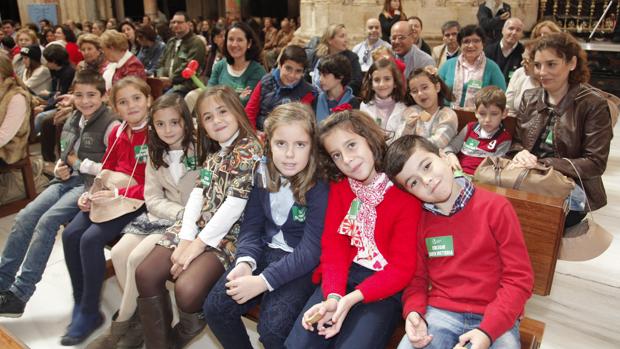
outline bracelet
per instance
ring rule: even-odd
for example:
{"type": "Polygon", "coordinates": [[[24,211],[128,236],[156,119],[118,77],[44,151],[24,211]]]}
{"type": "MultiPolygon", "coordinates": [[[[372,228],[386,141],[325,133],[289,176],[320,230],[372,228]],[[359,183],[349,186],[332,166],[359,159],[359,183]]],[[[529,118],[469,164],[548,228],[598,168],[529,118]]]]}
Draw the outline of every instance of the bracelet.
{"type": "Polygon", "coordinates": [[[338,294],[334,293],[330,293],[327,297],[326,300],[331,299],[333,299],[337,301],[338,302],[342,299],[342,298],[343,297],[338,294]]]}

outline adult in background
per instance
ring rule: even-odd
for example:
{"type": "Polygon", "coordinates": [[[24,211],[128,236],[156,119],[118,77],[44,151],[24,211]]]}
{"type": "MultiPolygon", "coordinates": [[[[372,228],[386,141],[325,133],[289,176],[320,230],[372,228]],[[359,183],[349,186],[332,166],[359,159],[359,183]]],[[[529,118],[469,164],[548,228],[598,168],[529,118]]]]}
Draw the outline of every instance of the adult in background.
{"type": "Polygon", "coordinates": [[[79,71],[89,69],[97,72],[102,75],[108,63],[101,47],[100,37],[94,34],[83,34],[78,39],[78,46],[84,58],[84,60],[78,64],[77,69],[79,71]]]}
{"type": "Polygon", "coordinates": [[[533,60],[535,73],[540,80],[541,87],[525,91],[517,116],[517,125],[510,153],[514,154],[513,162],[525,168],[531,168],[538,163],[542,163],[575,180],[577,184],[571,195],[569,211],[564,227],[587,228],[587,223],[576,226],[585,216],[588,210],[597,210],[607,204],[606,194],[601,177],[606,168],[612,135],[612,130],[610,113],[606,99],[588,84],[590,76],[586,54],[574,37],[566,33],[556,33],[543,36],[533,44],[530,56],[533,60]],[[584,191],[590,206],[584,206],[584,191]],[[577,171],[565,158],[570,159],[577,171]],[[584,182],[581,188],[579,175],[584,182]]]}
{"type": "Polygon", "coordinates": [[[0,54],[0,164],[12,164],[28,156],[28,138],[30,131],[30,125],[29,121],[30,111],[30,95],[20,79],[16,77],[10,59],[6,56],[0,54]]]}
{"type": "Polygon", "coordinates": [[[457,58],[446,61],[439,69],[439,76],[452,91],[455,98],[452,107],[471,110],[475,109],[474,98],[477,92],[483,87],[493,85],[500,87],[502,90],[506,90],[506,82],[500,69],[495,62],[489,59],[484,55],[483,48],[485,41],[485,35],[483,29],[476,25],[467,25],[460,30],[457,39],[462,52],[457,58]]]}
{"type": "Polygon", "coordinates": [[[561,28],[552,20],[544,20],[537,23],[532,29],[530,36],[531,39],[536,39],[542,36],[547,35],[554,33],[558,33],[562,32],[561,28]]]}
{"type": "Polygon", "coordinates": [[[184,79],[181,74],[191,60],[196,60],[199,64],[197,74],[201,73],[205,66],[206,56],[206,49],[204,44],[197,35],[190,31],[188,23],[190,19],[185,12],[176,12],[170,22],[170,26],[174,35],[167,43],[156,76],[170,79],[172,86],[168,93],[177,93],[184,96],[195,87],[191,80],[184,79]]]}
{"type": "Polygon", "coordinates": [[[354,95],[359,95],[363,77],[358,57],[355,53],[347,49],[348,42],[347,33],[344,24],[332,24],[327,27],[322,36],[316,49],[308,57],[310,63],[309,65],[311,80],[314,86],[320,89],[319,75],[320,75],[318,67],[322,58],[328,55],[340,54],[347,58],[351,64],[351,79],[347,85],[352,89],[354,95]]]}
{"type": "Polygon", "coordinates": [[[438,68],[447,60],[457,56],[460,54],[460,47],[457,41],[457,36],[460,29],[460,24],[456,21],[449,21],[445,23],[441,26],[443,44],[437,46],[433,48],[432,52],[432,56],[435,61],[438,68]]]}
{"type": "Polygon", "coordinates": [[[393,25],[398,22],[407,20],[407,16],[403,13],[402,8],[402,4],[400,0],[385,0],[384,2],[383,9],[379,16],[379,20],[381,25],[382,37],[383,41],[389,42],[390,36],[390,31],[393,25]]]}
{"type": "MultiPolygon", "coordinates": [[[[38,46],[38,38],[35,31],[28,28],[24,28],[19,30],[16,35],[17,47],[19,48],[20,52],[22,48],[37,44],[38,46]]],[[[22,55],[16,54],[13,58],[12,62],[16,75],[21,77],[25,69],[23,60],[22,55]]],[[[44,50],[40,47],[40,51],[44,50]]]]}
{"type": "Polygon", "coordinates": [[[206,67],[203,75],[207,78],[211,77],[212,70],[214,65],[221,60],[224,56],[224,46],[226,30],[224,26],[218,25],[214,25],[210,33],[210,45],[208,49],[206,64],[206,67]]]}
{"type": "Polygon", "coordinates": [[[136,40],[136,27],[134,23],[130,21],[123,21],[120,25],[120,31],[127,39],[129,43],[129,51],[133,54],[137,56],[140,49],[140,45],[136,40]]]}
{"type": "Polygon", "coordinates": [[[49,44],[53,44],[57,43],[63,46],[66,50],[69,56],[69,60],[74,68],[76,66],[84,59],[76,43],[77,39],[74,33],[68,25],[57,25],[54,29],[55,41],[49,44]]]}
{"type": "Polygon", "coordinates": [[[530,57],[531,56],[530,52],[534,42],[534,40],[529,41],[524,43],[524,51],[522,55],[521,67],[516,70],[509,81],[506,93],[506,109],[508,112],[508,116],[512,117],[516,117],[519,108],[522,100],[523,95],[526,90],[532,89],[540,86],[539,80],[534,73],[534,66],[530,57]]]}
{"type": "Polygon", "coordinates": [[[369,18],[366,22],[366,30],[367,38],[363,41],[357,44],[352,50],[358,57],[360,66],[363,73],[367,72],[370,67],[373,63],[373,59],[371,53],[376,49],[383,46],[391,48],[390,44],[382,39],[381,26],[379,20],[375,18],[369,18]]]}
{"type": "Polygon", "coordinates": [[[480,5],[477,13],[477,17],[479,24],[483,29],[486,34],[489,43],[493,43],[501,39],[501,32],[506,20],[511,17],[511,6],[501,0],[487,0],[480,5]]]}
{"type": "Polygon", "coordinates": [[[507,85],[515,71],[521,66],[521,57],[524,50],[523,46],[520,42],[523,36],[523,23],[519,18],[513,17],[506,20],[502,30],[502,37],[499,42],[493,43],[484,47],[484,52],[487,58],[491,59],[498,65],[504,76],[507,85]]]}
{"type": "Polygon", "coordinates": [[[431,56],[418,48],[414,43],[413,30],[410,24],[406,21],[400,21],[393,25],[391,29],[391,36],[390,36],[393,52],[406,64],[405,77],[408,77],[410,73],[416,69],[425,67],[430,65],[434,66],[435,62],[431,56]]]}
{"type": "Polygon", "coordinates": [[[127,38],[122,34],[115,30],[107,30],[100,36],[102,50],[106,58],[109,62],[103,74],[103,77],[106,83],[106,90],[110,90],[115,83],[125,77],[130,76],[135,76],[146,81],[146,74],[143,65],[138,58],[129,51],[129,44],[127,38]]]}
{"type": "Polygon", "coordinates": [[[416,16],[412,16],[408,18],[408,22],[411,26],[414,40],[414,44],[424,52],[430,55],[432,54],[431,47],[426,43],[422,37],[423,23],[420,17],[416,16]]]}
{"type": "Polygon", "coordinates": [[[273,68],[279,55],[283,48],[287,46],[292,40],[294,36],[294,29],[291,24],[288,18],[284,18],[281,22],[281,28],[278,32],[276,36],[274,46],[269,50],[265,50],[263,54],[264,58],[265,67],[269,70],[273,68]]]}
{"type": "Polygon", "coordinates": [[[157,35],[157,34],[151,25],[139,25],[136,30],[136,40],[140,47],[137,57],[142,63],[144,66],[147,76],[154,76],[159,66],[161,59],[161,57],[165,49],[165,45],[157,35]]]}

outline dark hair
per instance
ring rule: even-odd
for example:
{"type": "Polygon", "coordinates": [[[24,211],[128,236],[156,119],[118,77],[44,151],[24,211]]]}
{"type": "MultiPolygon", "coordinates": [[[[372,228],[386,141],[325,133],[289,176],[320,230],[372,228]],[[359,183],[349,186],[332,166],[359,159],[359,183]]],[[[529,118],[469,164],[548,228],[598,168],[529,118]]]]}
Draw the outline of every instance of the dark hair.
{"type": "Polygon", "coordinates": [[[52,24],[51,23],[47,18],[43,18],[39,20],[39,23],[42,22],[46,25],[48,26],[52,24]]]}
{"type": "Polygon", "coordinates": [[[124,25],[128,25],[129,26],[135,31],[136,31],[136,26],[132,21],[126,20],[122,22],[118,25],[118,31],[122,33],[122,28],[124,25]]]}
{"type": "Polygon", "coordinates": [[[383,172],[383,160],[386,148],[387,134],[374,120],[371,116],[359,110],[346,110],[332,114],[326,119],[321,122],[319,133],[320,145],[320,168],[324,171],[323,176],[330,180],[337,181],[343,178],[344,176],[329,155],[323,143],[326,136],[333,130],[339,127],[361,136],[365,139],[373,154],[374,160],[374,167],[379,172],[383,172]]]}
{"type": "Polygon", "coordinates": [[[44,47],[45,46],[49,43],[47,40],[47,34],[51,32],[53,36],[54,32],[53,29],[49,29],[49,28],[43,31],[41,38],[41,43],[44,47]]]}
{"type": "Polygon", "coordinates": [[[106,87],[105,82],[102,75],[97,71],[90,69],[80,70],[76,71],[74,81],[73,79],[72,87],[74,88],[77,84],[88,85],[95,87],[99,91],[102,96],[106,93],[106,87]]]}
{"type": "Polygon", "coordinates": [[[178,11],[174,13],[173,17],[179,15],[179,16],[183,16],[185,21],[187,22],[191,21],[191,20],[187,13],[183,11],[178,11]]]}
{"type": "Polygon", "coordinates": [[[25,24],[24,27],[25,28],[29,29],[37,33],[39,32],[39,28],[35,23],[29,22],[25,24]]]}
{"type": "Polygon", "coordinates": [[[302,65],[304,69],[307,68],[307,57],[305,49],[303,47],[296,45],[288,45],[283,49],[278,62],[281,66],[288,60],[295,62],[302,65]]]}
{"type": "Polygon", "coordinates": [[[4,47],[9,49],[9,50],[14,48],[16,44],[15,41],[12,36],[6,35],[2,38],[1,42],[4,47]]]}
{"type": "Polygon", "coordinates": [[[457,35],[457,41],[459,45],[460,46],[461,46],[463,38],[473,35],[476,35],[480,37],[482,41],[483,46],[484,45],[486,41],[486,36],[485,32],[483,28],[479,26],[474,24],[470,24],[460,29],[457,35]]]}
{"type": "Polygon", "coordinates": [[[181,143],[185,157],[187,157],[190,146],[194,143],[194,125],[191,113],[183,98],[178,94],[164,94],[155,101],[150,110],[150,117],[148,120],[149,131],[148,138],[148,146],[149,156],[154,168],[157,169],[162,166],[167,169],[168,165],[163,159],[164,153],[169,151],[169,145],[160,139],[156,132],[154,116],[156,112],[163,109],[172,108],[178,113],[183,124],[183,139],[181,143]]]}
{"type": "Polygon", "coordinates": [[[154,29],[151,25],[145,24],[147,25],[139,25],[136,29],[136,38],[141,37],[144,39],[149,40],[147,41],[155,42],[157,38],[157,34],[154,29]]]}
{"type": "Polygon", "coordinates": [[[223,26],[218,24],[216,24],[211,27],[209,39],[209,43],[211,44],[210,49],[211,54],[215,54],[219,48],[215,43],[214,41],[216,36],[222,33],[224,33],[224,37],[226,37],[225,33],[227,29],[223,26]]]}
{"type": "Polygon", "coordinates": [[[2,26],[6,25],[7,24],[12,25],[10,26],[14,27],[16,26],[16,22],[10,19],[6,19],[2,21],[2,26]]]}
{"type": "Polygon", "coordinates": [[[411,94],[409,86],[409,82],[413,79],[421,75],[425,76],[434,84],[440,83],[440,90],[438,93],[438,103],[440,108],[444,101],[454,101],[455,98],[451,90],[443,80],[442,80],[437,72],[431,73],[427,69],[423,68],[418,68],[411,72],[407,81],[407,93],[405,99],[405,103],[410,106],[417,104],[411,94]]]}
{"type": "Polygon", "coordinates": [[[475,103],[476,109],[481,105],[488,107],[492,105],[496,106],[503,112],[506,107],[506,96],[503,90],[496,86],[486,86],[477,92],[474,99],[475,103]]]}
{"type": "Polygon", "coordinates": [[[341,79],[341,83],[343,86],[347,86],[351,79],[352,70],[350,61],[343,55],[338,53],[336,54],[329,55],[320,59],[320,62],[318,66],[318,71],[323,74],[332,73],[337,79],[341,79]]]}
{"type": "Polygon", "coordinates": [[[455,27],[458,29],[456,30],[460,30],[460,24],[459,22],[454,20],[450,20],[450,21],[445,22],[441,27],[442,36],[448,29],[455,27]]]}
{"type": "Polygon", "coordinates": [[[415,135],[404,135],[393,142],[387,149],[384,161],[386,165],[384,171],[396,186],[404,190],[403,186],[398,183],[395,178],[403,169],[404,165],[415,152],[420,150],[424,150],[439,156],[439,149],[429,140],[421,136],[415,135]]]}
{"type": "Polygon", "coordinates": [[[374,72],[380,69],[389,69],[392,75],[394,82],[394,87],[390,97],[396,102],[402,102],[405,97],[405,88],[404,83],[402,80],[402,73],[391,59],[382,58],[373,63],[366,74],[363,82],[361,95],[363,102],[367,103],[374,99],[375,95],[372,85],[372,81],[374,72]]]}
{"type": "Polygon", "coordinates": [[[530,59],[534,60],[536,52],[548,49],[553,50],[557,56],[561,58],[567,63],[575,57],[576,61],[576,65],[574,70],[570,71],[568,78],[568,84],[585,83],[590,80],[590,71],[588,65],[587,55],[573,36],[567,33],[553,33],[541,37],[535,41],[530,52],[530,59]]]}
{"type": "Polygon", "coordinates": [[[64,35],[67,42],[71,42],[74,43],[78,40],[77,39],[75,34],[68,25],[56,25],[54,28],[54,32],[59,28],[61,29],[64,35]]]}
{"type": "Polygon", "coordinates": [[[423,22],[421,18],[417,16],[411,16],[407,18],[408,22],[410,20],[417,20],[420,24],[420,26],[423,30],[423,22]]]}
{"type": "Polygon", "coordinates": [[[58,44],[53,44],[46,47],[43,52],[43,57],[49,62],[55,63],[60,66],[64,66],[69,64],[69,56],[66,50],[62,45],[58,44]]]}
{"type": "Polygon", "coordinates": [[[230,26],[227,30],[225,35],[224,48],[224,54],[226,58],[227,63],[231,66],[234,62],[234,60],[228,51],[227,46],[229,32],[233,29],[238,29],[244,32],[246,40],[247,40],[250,46],[247,50],[245,56],[246,60],[251,61],[260,61],[260,55],[262,48],[259,40],[255,32],[246,24],[242,22],[236,22],[230,26]]]}

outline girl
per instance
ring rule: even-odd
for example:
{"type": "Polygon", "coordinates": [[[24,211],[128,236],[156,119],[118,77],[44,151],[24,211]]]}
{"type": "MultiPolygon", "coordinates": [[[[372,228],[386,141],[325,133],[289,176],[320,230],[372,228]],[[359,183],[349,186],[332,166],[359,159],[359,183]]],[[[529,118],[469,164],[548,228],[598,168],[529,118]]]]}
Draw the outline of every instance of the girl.
{"type": "Polygon", "coordinates": [[[28,138],[30,130],[29,118],[31,111],[31,97],[22,81],[16,76],[10,59],[4,55],[0,55],[0,165],[12,164],[28,156],[28,138]]]}
{"type": "Polygon", "coordinates": [[[194,143],[194,127],[191,115],[182,97],[176,94],[160,96],[151,109],[151,117],[148,122],[149,130],[148,146],[149,158],[146,169],[146,177],[144,193],[145,202],[148,213],[143,213],[126,226],[123,231],[124,235],[120,241],[115,244],[111,251],[111,257],[118,281],[124,291],[119,311],[115,314],[109,331],[92,342],[87,348],[92,349],[100,348],[105,349],[123,345],[130,348],[141,348],[143,339],[136,310],[137,306],[136,300],[138,293],[134,276],[136,268],[152,250],[163,235],[165,229],[171,226],[180,216],[198,176],[194,143]]]}
{"type": "Polygon", "coordinates": [[[184,210],[183,218],[168,229],[157,245],[136,270],[136,280],[139,292],[138,307],[141,321],[143,325],[147,348],[168,348],[173,341],[178,348],[183,347],[205,327],[202,305],[210,289],[234,260],[235,247],[239,230],[239,222],[251,191],[254,171],[262,154],[262,149],[244,112],[238,97],[230,87],[216,86],[201,94],[196,105],[196,117],[200,124],[201,156],[203,167],[200,172],[199,184],[192,191],[184,210]],[[171,316],[170,300],[165,286],[166,280],[175,280],[175,297],[179,312],[179,323],[170,332],[171,316]]]}
{"type": "Polygon", "coordinates": [[[136,39],[136,26],[132,22],[128,21],[123,21],[120,26],[120,30],[127,39],[129,46],[129,50],[133,55],[137,56],[140,49],[140,47],[136,39]]]}
{"type": "Polygon", "coordinates": [[[41,98],[48,98],[52,85],[52,79],[50,71],[46,66],[41,64],[41,50],[38,44],[23,47],[20,52],[24,68],[22,79],[24,83],[28,88],[30,92],[41,98]]]}
{"type": "Polygon", "coordinates": [[[415,271],[416,261],[416,247],[411,243],[415,238],[421,206],[418,200],[395,187],[383,172],[382,160],[385,152],[386,134],[370,117],[361,111],[349,110],[333,114],[321,124],[320,137],[322,166],[332,181],[321,247],[322,251],[316,281],[322,277],[322,283],[310,297],[285,343],[286,348],[384,348],[391,335],[394,327],[400,319],[401,302],[399,292],[407,285],[415,271]],[[313,323],[318,321],[317,332],[313,327],[313,323]]]}
{"type": "Polygon", "coordinates": [[[407,107],[404,103],[404,83],[402,79],[402,75],[394,62],[386,58],[382,58],[372,64],[368,72],[362,88],[362,98],[363,102],[360,107],[361,111],[365,112],[373,118],[381,128],[391,133],[396,132],[404,122],[402,116],[407,107]]]}
{"type": "Polygon", "coordinates": [[[402,132],[397,132],[395,139],[405,134],[413,134],[421,136],[427,139],[440,149],[444,149],[456,135],[458,130],[458,119],[456,113],[448,107],[441,106],[442,101],[447,100],[449,101],[453,99],[452,95],[449,89],[438,75],[435,67],[428,66],[428,67],[416,69],[410,76],[408,83],[409,88],[408,93],[408,99],[409,103],[414,104],[405,111],[407,121],[403,125],[402,132]]]}
{"type": "Polygon", "coordinates": [[[102,204],[111,199],[120,196],[143,200],[146,161],[147,117],[150,104],[150,87],[142,80],[135,77],[128,77],[116,83],[110,93],[110,99],[115,110],[123,120],[122,124],[114,128],[109,136],[108,147],[102,161],[105,169],[130,175],[137,184],[112,190],[102,190],[91,194],[87,191],[77,200],[80,211],[64,230],[62,236],[65,259],[72,284],[75,303],[71,323],[61,341],[62,345],[71,346],[82,342],[103,323],[104,319],[99,310],[100,295],[105,272],[105,260],[103,248],[118,237],[125,226],[145,210],[141,207],[134,211],[102,223],[95,223],[88,217],[92,202],[102,204]]]}
{"type": "Polygon", "coordinates": [[[252,191],[241,229],[237,247],[235,267],[229,270],[227,275],[222,276],[205,302],[204,311],[209,326],[224,348],[252,348],[242,321],[240,317],[260,301],[261,309],[258,330],[264,348],[281,348],[297,317],[312,291],[311,272],[319,262],[320,244],[328,192],[326,183],[317,179],[317,151],[315,118],[310,108],[300,103],[294,102],[279,106],[270,114],[265,124],[267,161],[258,171],[263,180],[252,191]]]}

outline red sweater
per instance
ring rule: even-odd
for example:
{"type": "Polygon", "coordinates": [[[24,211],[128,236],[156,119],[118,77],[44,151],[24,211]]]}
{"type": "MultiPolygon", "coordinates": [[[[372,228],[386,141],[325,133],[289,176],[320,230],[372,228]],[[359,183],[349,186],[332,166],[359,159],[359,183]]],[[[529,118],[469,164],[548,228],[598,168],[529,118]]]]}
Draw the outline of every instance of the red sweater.
{"type": "Polygon", "coordinates": [[[484,315],[480,327],[494,340],[510,329],[522,314],[526,301],[530,298],[533,287],[533,272],[517,216],[509,201],[503,197],[477,187],[472,197],[463,209],[450,217],[443,216],[424,211],[421,218],[418,240],[418,260],[415,275],[410,284],[403,293],[403,317],[414,311],[425,315],[427,305],[454,312],[470,312],[484,315]],[[454,256],[429,258],[426,245],[427,237],[452,236],[454,256]]]}
{"type": "MultiPolygon", "coordinates": [[[[384,269],[376,272],[361,283],[356,288],[364,295],[364,304],[387,298],[402,290],[411,279],[414,273],[416,264],[416,245],[410,242],[415,241],[417,226],[420,218],[421,204],[416,198],[392,186],[386,193],[384,199],[377,207],[377,219],[375,225],[375,240],[377,247],[388,263],[384,269]]],[[[349,269],[357,252],[356,248],[352,246],[350,237],[338,233],[338,228],[349,209],[352,201],[356,197],[350,188],[349,181],[345,179],[335,183],[331,183],[322,239],[322,252],[317,273],[321,274],[324,297],[331,293],[345,295],[349,269]]]]}
{"type": "Polygon", "coordinates": [[[69,56],[69,61],[75,66],[81,61],[83,60],[83,56],[76,43],[71,42],[67,42],[65,48],[69,56]]]}
{"type": "MultiPolygon", "coordinates": [[[[114,127],[109,136],[108,147],[104,156],[105,162],[102,169],[107,169],[131,175],[136,161],[135,151],[137,147],[144,145],[143,152],[147,150],[146,146],[147,128],[132,134],[131,138],[129,134],[131,131],[129,126],[126,127],[124,132],[120,132],[119,139],[120,140],[116,141],[117,134],[121,125],[114,127]],[[111,146],[117,141],[113,148],[111,146]]],[[[138,184],[127,188],[119,188],[119,195],[128,195],[126,196],[144,201],[144,187],[145,179],[146,157],[143,157],[144,160],[139,162],[134,172],[133,177],[138,184]]]]}

